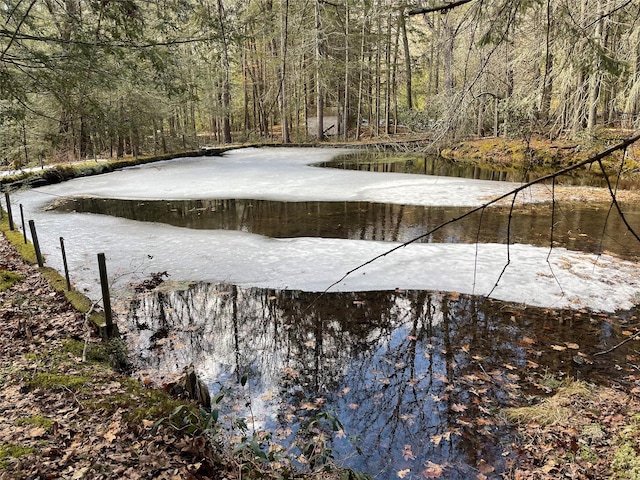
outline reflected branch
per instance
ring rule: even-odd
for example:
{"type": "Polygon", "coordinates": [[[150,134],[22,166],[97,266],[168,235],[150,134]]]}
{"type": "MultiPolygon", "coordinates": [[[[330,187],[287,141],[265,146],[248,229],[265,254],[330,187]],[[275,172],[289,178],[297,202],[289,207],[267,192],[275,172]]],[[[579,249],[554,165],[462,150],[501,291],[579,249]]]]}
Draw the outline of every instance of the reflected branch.
{"type": "Polygon", "coordinates": [[[506,241],[507,253],[507,261],[499,275],[493,287],[486,296],[490,297],[498,286],[506,271],[511,262],[510,248],[511,240],[511,226],[513,215],[513,211],[515,206],[515,202],[517,197],[517,191],[513,196],[510,208],[507,227],[507,237],[506,241]]]}
{"type": "Polygon", "coordinates": [[[474,258],[473,281],[472,292],[475,293],[475,288],[477,277],[477,268],[479,255],[478,254],[479,250],[479,246],[481,242],[480,239],[480,235],[482,224],[483,216],[484,218],[485,209],[483,208],[480,213],[480,218],[478,224],[478,228],[476,237],[474,258]]]}
{"type": "Polygon", "coordinates": [[[550,261],[551,254],[553,250],[554,242],[555,223],[556,205],[555,189],[556,183],[556,178],[552,178],[552,205],[551,220],[550,237],[550,241],[549,250],[546,258],[546,262],[556,283],[560,289],[561,292],[564,296],[564,291],[562,287],[550,261]]]}
{"type": "Polygon", "coordinates": [[[605,179],[612,199],[612,203],[615,207],[621,219],[627,228],[630,233],[640,242],[640,237],[634,230],[628,222],[617,200],[617,197],[612,185],[611,184],[609,177],[602,163],[602,157],[597,162],[602,172],[605,179]]]}

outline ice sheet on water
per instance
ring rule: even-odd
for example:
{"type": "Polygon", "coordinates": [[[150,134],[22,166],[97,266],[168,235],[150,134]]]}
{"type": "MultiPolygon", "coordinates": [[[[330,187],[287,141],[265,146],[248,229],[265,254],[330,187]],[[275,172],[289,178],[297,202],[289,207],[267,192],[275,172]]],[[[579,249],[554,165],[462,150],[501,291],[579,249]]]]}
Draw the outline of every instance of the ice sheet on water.
{"type": "Polygon", "coordinates": [[[365,201],[387,203],[425,205],[478,206],[489,199],[514,189],[513,183],[434,176],[356,171],[314,167],[310,164],[327,161],[338,154],[347,153],[347,149],[291,148],[248,148],[227,152],[223,157],[198,157],[171,160],[129,168],[103,175],[78,179],[41,189],[52,195],[90,195],[109,198],[178,200],[185,199],[259,199],[289,201],[365,201]]]}
{"type": "Polygon", "coordinates": [[[485,295],[491,292],[494,298],[540,306],[586,308],[608,311],[630,308],[640,293],[640,269],[634,263],[613,258],[554,249],[547,263],[548,249],[524,245],[506,245],[420,244],[408,245],[356,271],[341,281],[343,274],[398,245],[384,242],[314,238],[273,239],[237,231],[202,231],[87,214],[68,214],[41,211],[42,207],[59,195],[93,195],[122,198],[253,198],[287,200],[362,200],[404,203],[478,205],[513,188],[516,184],[450,178],[321,169],[307,164],[326,160],[341,151],[321,149],[246,149],[231,152],[221,158],[191,158],[156,163],[99,176],[79,179],[18,194],[14,204],[23,203],[27,217],[36,220],[40,243],[49,265],[61,269],[59,237],[64,236],[73,281],[97,298],[99,294],[96,252],[106,252],[110,277],[126,280],[158,271],[169,271],[172,280],[222,281],[247,286],[322,291],[335,283],[333,290],[351,291],[399,289],[428,289],[485,295]]]}

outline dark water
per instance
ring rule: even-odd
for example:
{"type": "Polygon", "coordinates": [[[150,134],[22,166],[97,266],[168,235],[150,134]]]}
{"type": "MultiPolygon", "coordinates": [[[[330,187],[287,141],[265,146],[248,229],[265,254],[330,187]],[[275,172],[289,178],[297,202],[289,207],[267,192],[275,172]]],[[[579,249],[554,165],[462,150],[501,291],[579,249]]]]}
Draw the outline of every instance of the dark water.
{"type": "MultiPolygon", "coordinates": [[[[533,180],[555,172],[557,168],[536,166],[527,166],[520,168],[502,168],[498,165],[493,167],[484,167],[465,162],[459,162],[432,155],[421,155],[414,153],[399,153],[383,152],[373,153],[365,151],[347,154],[327,162],[320,163],[318,166],[351,170],[447,176],[463,178],[499,181],[522,182],[529,182],[533,180]]],[[[592,168],[587,166],[557,178],[557,184],[602,187],[606,186],[606,181],[596,167],[592,168]]],[[[616,182],[616,175],[612,172],[608,172],[610,181],[616,182]]],[[[620,187],[628,186],[627,181],[621,180],[620,187]]]]}
{"type": "Polygon", "coordinates": [[[635,370],[632,365],[638,355],[632,342],[603,357],[592,355],[623,340],[626,319],[612,323],[609,317],[589,313],[526,308],[464,295],[419,291],[333,293],[322,296],[305,292],[239,288],[233,285],[196,283],[179,290],[153,291],[140,296],[129,313],[129,340],[143,347],[136,358],[139,368],[160,374],[190,363],[204,366],[213,392],[223,384],[237,386],[241,375],[249,374],[249,385],[235,401],[231,395],[226,408],[236,416],[246,412],[247,397],[256,422],[274,432],[274,439],[296,454],[305,441],[304,424],[326,411],[343,422],[345,432],[329,433],[329,444],[349,465],[383,478],[396,478],[396,471],[410,468],[417,478],[428,462],[447,466],[441,478],[456,479],[475,478],[477,465],[483,461],[495,467],[497,476],[514,455],[505,426],[498,423],[492,413],[531,392],[545,393],[540,383],[546,372],[553,372],[556,378],[623,379],[635,370]]]}
{"type": "MultiPolygon", "coordinates": [[[[237,230],[273,237],[320,237],[404,242],[426,234],[438,226],[467,213],[471,209],[456,207],[432,207],[361,202],[282,202],[262,200],[213,200],[149,201],[88,198],[72,198],[56,203],[59,210],[111,215],[141,221],[160,222],[185,228],[237,230]]],[[[575,250],[599,253],[605,251],[628,257],[640,256],[640,243],[631,235],[617,213],[610,211],[610,205],[602,203],[560,203],[553,207],[549,205],[532,205],[519,208],[513,215],[506,206],[486,209],[428,235],[420,241],[446,243],[521,243],[548,247],[552,240],[550,227],[553,223],[553,245],[575,250]]],[[[623,205],[628,222],[640,232],[640,205],[623,205]]]]}

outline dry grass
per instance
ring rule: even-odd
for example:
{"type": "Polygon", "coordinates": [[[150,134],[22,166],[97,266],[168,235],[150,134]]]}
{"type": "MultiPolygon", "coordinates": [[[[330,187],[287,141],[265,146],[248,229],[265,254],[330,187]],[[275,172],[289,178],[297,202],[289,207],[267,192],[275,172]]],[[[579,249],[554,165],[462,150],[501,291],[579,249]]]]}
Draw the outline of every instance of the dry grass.
{"type": "Polygon", "coordinates": [[[591,393],[589,386],[585,383],[580,381],[573,381],[563,385],[553,396],[545,399],[538,405],[506,409],[505,414],[508,420],[521,425],[526,424],[534,424],[542,426],[549,426],[567,422],[572,415],[572,409],[568,408],[573,404],[576,397],[588,397],[591,393]]]}

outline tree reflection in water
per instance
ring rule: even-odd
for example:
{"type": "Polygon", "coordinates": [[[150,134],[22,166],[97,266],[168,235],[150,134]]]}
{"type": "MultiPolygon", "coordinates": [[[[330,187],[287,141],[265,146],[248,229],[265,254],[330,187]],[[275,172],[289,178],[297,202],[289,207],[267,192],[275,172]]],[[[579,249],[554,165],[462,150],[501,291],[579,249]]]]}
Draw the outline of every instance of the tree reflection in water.
{"type": "MultiPolygon", "coordinates": [[[[346,429],[334,437],[332,445],[348,465],[383,478],[394,478],[397,470],[423,471],[428,462],[446,466],[446,478],[468,478],[482,462],[504,469],[512,454],[503,425],[496,424],[495,410],[522,396],[519,384],[534,386],[540,373],[547,371],[569,376],[587,376],[594,381],[600,373],[598,362],[580,368],[572,360],[575,355],[589,355],[619,341],[620,331],[603,317],[581,312],[562,312],[522,307],[476,297],[423,291],[361,292],[319,294],[294,291],[277,291],[222,284],[192,283],[178,288],[170,283],[138,296],[133,302],[127,318],[128,340],[134,349],[140,374],[161,380],[192,363],[214,392],[221,385],[237,385],[240,376],[249,374],[250,381],[234,414],[249,396],[254,426],[270,430],[284,444],[291,442],[302,423],[323,410],[334,413],[346,429]],[[356,445],[364,452],[356,456],[356,445]]],[[[621,347],[606,359],[623,364],[630,350],[621,347]]]]}

